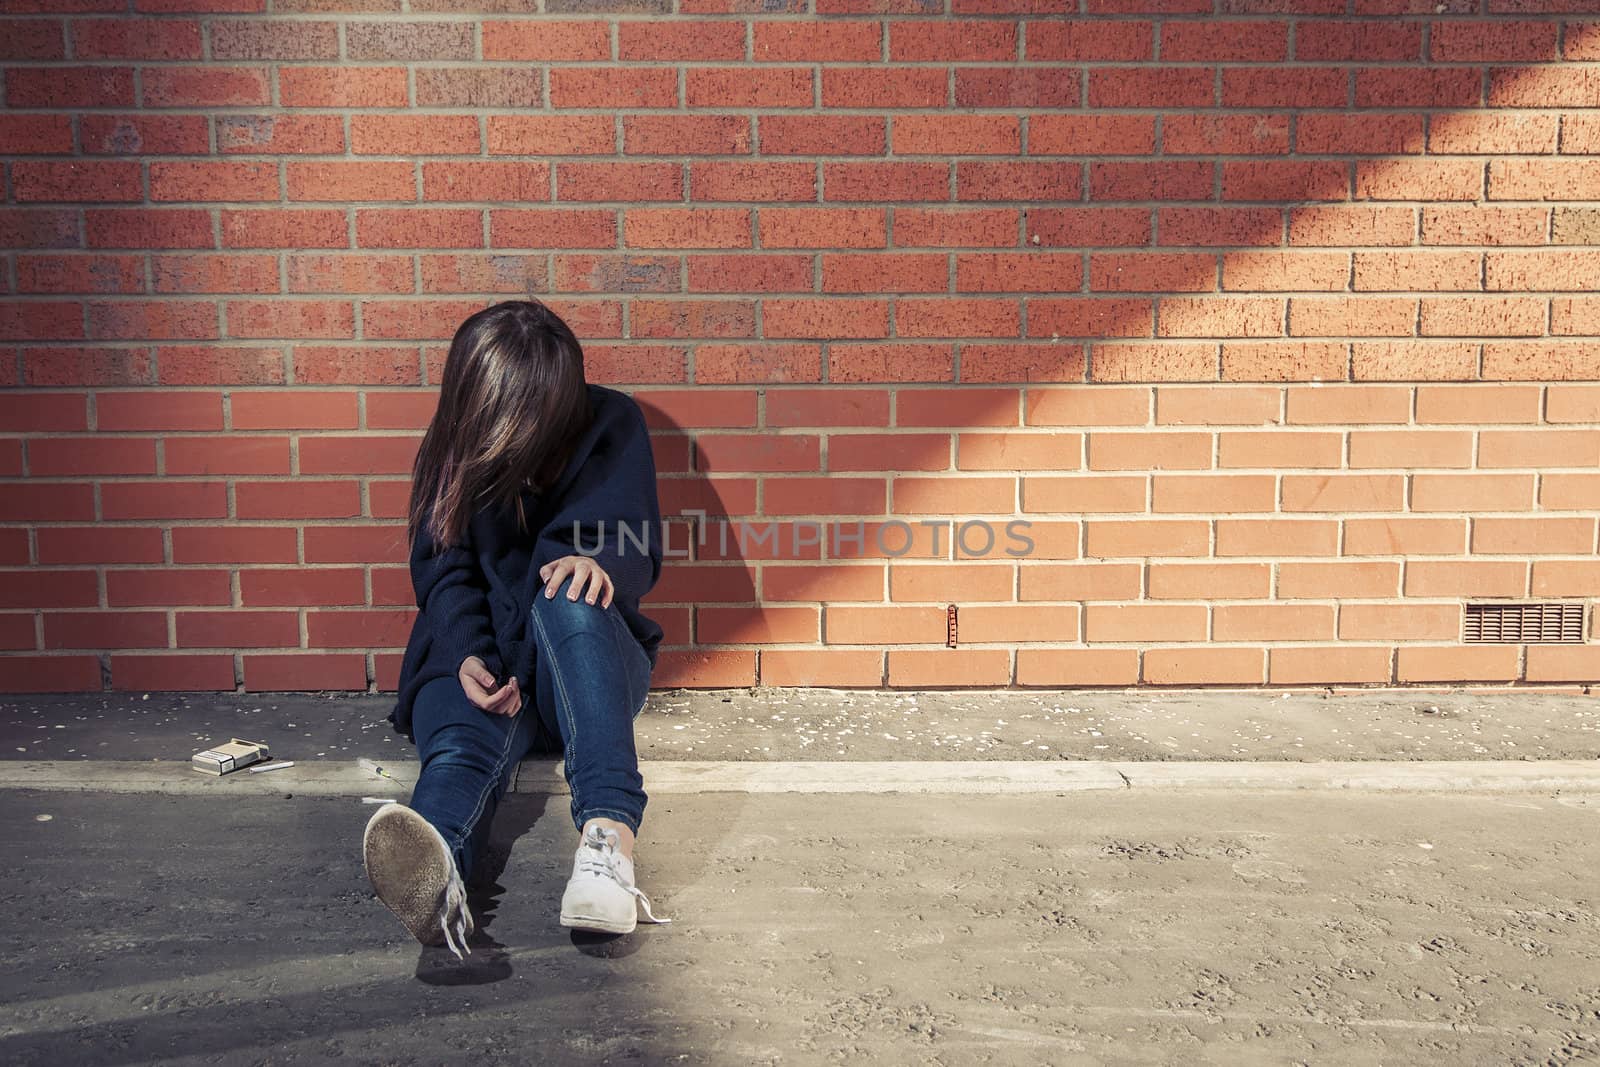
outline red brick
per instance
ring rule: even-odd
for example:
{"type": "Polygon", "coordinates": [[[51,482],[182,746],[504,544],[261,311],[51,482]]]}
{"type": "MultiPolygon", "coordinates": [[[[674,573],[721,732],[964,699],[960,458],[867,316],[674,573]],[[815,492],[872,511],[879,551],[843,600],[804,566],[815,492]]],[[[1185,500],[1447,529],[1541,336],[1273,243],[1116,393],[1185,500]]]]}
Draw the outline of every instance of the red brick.
{"type": "Polygon", "coordinates": [[[13,187],[17,201],[136,201],[143,198],[139,165],[131,162],[53,162],[17,161],[11,166],[13,187]]]}
{"type": "Polygon", "coordinates": [[[1308,647],[1276,647],[1268,650],[1268,682],[1274,685],[1345,683],[1354,684],[1385,684],[1391,680],[1390,660],[1391,652],[1387,647],[1341,646],[1312,646],[1308,647]]]}
{"type": "Polygon", "coordinates": [[[1280,599],[1393,598],[1400,594],[1400,563],[1383,561],[1367,562],[1338,561],[1334,562],[1286,562],[1279,565],[1277,595],[1280,599]]]}
{"type": "Polygon", "coordinates": [[[1112,642],[1116,643],[1183,640],[1202,641],[1206,639],[1208,609],[1203,605],[1178,605],[1156,604],[1120,605],[1092,603],[1086,606],[1084,612],[1085,639],[1091,643],[1112,642]]]}
{"type": "Polygon", "coordinates": [[[1337,337],[1360,336],[1410,336],[1416,331],[1417,301],[1408,298],[1372,297],[1295,298],[1289,301],[1289,333],[1296,336],[1337,337]]]}
{"type": "Polygon", "coordinates": [[[1296,556],[1332,556],[1338,554],[1339,531],[1337,522],[1332,520],[1219,518],[1216,524],[1216,540],[1215,553],[1218,557],[1259,556],[1275,559],[1296,556]]]}
{"type": "Polygon", "coordinates": [[[1225,200],[1270,201],[1344,200],[1348,198],[1349,186],[1347,165],[1340,163],[1317,161],[1254,160],[1246,162],[1224,163],[1222,167],[1222,195],[1225,200]]]}
{"type": "Polygon", "coordinates": [[[1213,72],[1205,68],[1181,67],[1093,67],[1090,72],[1087,97],[1090,108],[1197,108],[1213,106],[1214,101],[1213,72]]]}
{"type": "Polygon", "coordinates": [[[1355,252],[1353,286],[1358,291],[1466,291],[1479,289],[1482,254],[1475,251],[1417,251],[1413,252],[1355,252]]]}
{"type": "Polygon", "coordinates": [[[1134,649],[1063,649],[1019,648],[1017,652],[1016,681],[1018,685],[1071,686],[1123,686],[1135,684],[1138,677],[1138,651],[1134,649]]]}
{"type": "Polygon", "coordinates": [[[1409,560],[1405,569],[1405,597],[1522,597],[1528,590],[1528,563],[1524,560],[1409,560]]]}
{"type": "Polygon", "coordinates": [[[1349,75],[1343,67],[1223,67],[1221,101],[1222,107],[1267,108],[1341,108],[1346,107],[1349,75]]]}
{"type": "Polygon", "coordinates": [[[1216,641],[1282,641],[1333,640],[1335,636],[1334,609],[1332,605],[1285,604],[1235,605],[1214,605],[1212,638],[1216,641]]]}
{"type": "Polygon", "coordinates": [[[280,103],[285,107],[356,108],[400,108],[408,105],[407,72],[403,67],[321,67],[284,66],[278,70],[280,103]]]}
{"type": "Polygon", "coordinates": [[[1473,439],[1469,431],[1382,430],[1351,430],[1350,435],[1350,452],[1349,465],[1352,469],[1367,468],[1470,468],[1473,463],[1473,439]]]}
{"type": "Polygon", "coordinates": [[[1204,556],[1209,553],[1209,524],[1206,520],[1129,519],[1125,520],[1090,520],[1085,523],[1085,558],[1119,558],[1157,556],[1169,557],[1204,556]]]}
{"type": "Polygon", "coordinates": [[[1352,379],[1356,381],[1424,381],[1471,380],[1477,378],[1480,345],[1470,342],[1396,341],[1392,342],[1357,342],[1352,345],[1351,361],[1352,379]]]}
{"type": "Polygon", "coordinates": [[[67,613],[45,612],[44,617],[44,649],[168,648],[166,614],[161,612],[107,611],[79,611],[67,613]]]}
{"type": "MultiPolygon", "coordinates": [[[[553,108],[670,108],[679,106],[675,69],[666,68],[598,68],[554,67],[549,72],[549,103],[553,108]]],[[[746,82],[741,86],[746,93],[779,92],[779,85],[786,82],[791,95],[801,88],[810,99],[810,71],[771,71],[765,80],[757,79],[755,72],[725,71],[708,68],[696,68],[688,72],[688,106],[759,106],[752,103],[735,103],[740,98],[738,89],[718,77],[724,73],[732,83],[746,82]]],[[[781,106],[781,94],[760,106],[781,106]]]]}
{"type": "MultiPolygon", "coordinates": [[[[334,60],[339,58],[338,24],[332,22],[244,20],[215,20],[210,24],[212,57],[217,59],[334,60]]],[[[346,28],[352,35],[372,24],[355,23],[346,28]]],[[[392,32],[392,23],[384,31],[392,32]]],[[[352,58],[366,58],[356,56],[352,49],[352,58]]]]}
{"type": "Polygon", "coordinates": [[[166,654],[145,656],[112,654],[110,658],[111,689],[126,691],[218,691],[233,693],[235,686],[234,662],[232,654],[204,655],[166,654]]]}
{"type": "Polygon", "coordinates": [[[1077,106],[1082,97],[1081,76],[1077,70],[1058,66],[996,68],[992,66],[956,68],[955,105],[959,108],[1056,108],[1077,106]]]}
{"type": "Polygon", "coordinates": [[[1156,390],[1156,422],[1163,424],[1217,425],[1242,425],[1278,422],[1282,391],[1271,387],[1242,387],[1223,390],[1191,386],[1159,386],[1156,390]]]}
{"type": "Polygon", "coordinates": [[[209,162],[152,162],[150,166],[150,196],[153,201],[258,201],[277,200],[279,196],[278,166],[274,163],[261,162],[239,163],[209,162]]]}
{"type": "Polygon", "coordinates": [[[1185,208],[1159,208],[1159,234],[1161,243],[1176,246],[1204,246],[1277,245],[1281,242],[1283,224],[1281,211],[1275,208],[1185,208]]]}
{"type": "Polygon", "coordinates": [[[1319,205],[1289,209],[1289,243],[1296,246],[1407,245],[1415,243],[1416,223],[1414,208],[1393,206],[1367,206],[1319,205]]]}
{"type": "Polygon", "coordinates": [[[456,154],[477,154],[480,148],[478,121],[473,115],[370,115],[358,114],[351,117],[351,149],[357,154],[451,155],[456,154]]]}
{"type": "Polygon", "coordinates": [[[1258,252],[1230,252],[1222,256],[1222,288],[1229,291],[1342,291],[1349,286],[1351,274],[1351,256],[1345,252],[1294,252],[1262,251],[1258,252]]]}
{"type": "Polygon", "coordinates": [[[1535,153],[1548,153],[1556,151],[1558,135],[1557,115],[1517,114],[1484,115],[1480,114],[1440,117],[1430,126],[1428,148],[1430,152],[1442,154],[1535,153]]]}
{"type": "Polygon", "coordinates": [[[1438,21],[1433,24],[1430,41],[1431,59],[1448,62],[1497,61],[1552,61],[1558,58],[1557,38],[1558,26],[1552,22],[1497,20],[1493,21],[1438,21]]]}
{"type": "Polygon", "coordinates": [[[1308,113],[1298,116],[1295,146],[1300,153],[1343,155],[1405,155],[1419,153],[1424,143],[1423,116],[1418,114],[1371,112],[1349,113],[1308,113]]]}
{"type": "MultiPolygon", "coordinates": [[[[892,67],[824,67],[822,73],[821,101],[824,108],[901,108],[942,107],[948,103],[947,74],[941,69],[908,66],[892,67]]],[[[690,97],[690,106],[739,107],[774,107],[772,102],[750,102],[759,98],[750,95],[763,86],[744,78],[744,84],[720,85],[721,80],[732,80],[730,74],[720,77],[713,70],[700,80],[700,93],[690,97]]],[[[768,89],[785,90],[780,98],[787,101],[787,106],[806,107],[812,102],[808,84],[789,79],[775,86],[768,84],[768,89]]]]}
{"type": "Polygon", "coordinates": [[[227,67],[212,65],[197,67],[147,67],[141,71],[142,91],[141,103],[148,108],[200,108],[266,106],[271,103],[270,81],[267,69],[262,67],[227,67]]]}
{"type": "Polygon", "coordinates": [[[955,649],[934,651],[920,650],[895,650],[888,653],[887,677],[889,686],[927,687],[931,685],[950,686],[1002,686],[1010,683],[1010,651],[1005,649],[955,649]]]}
{"type": "Polygon", "coordinates": [[[1455,647],[1402,646],[1397,652],[1396,679],[1402,683],[1437,681],[1511,681],[1517,677],[1518,650],[1516,646],[1455,647]]]}
{"type": "Polygon", "coordinates": [[[1422,243],[1432,245],[1515,245],[1543,243],[1550,223],[1550,212],[1548,208],[1440,205],[1425,205],[1422,210],[1422,243]]]}
{"type": "Polygon", "coordinates": [[[1581,517],[1540,518],[1508,518],[1478,517],[1473,524],[1471,551],[1476,554],[1512,554],[1517,556],[1591,554],[1595,549],[1596,519],[1581,517]]]}
{"type": "Polygon", "coordinates": [[[1042,155],[1148,155],[1155,150],[1155,115],[1085,115],[1051,114],[1045,113],[1030,118],[1027,133],[1029,152],[1042,155]]]}
{"type": "Polygon", "coordinates": [[[1600,379],[1600,349],[1584,342],[1503,341],[1484,344],[1482,375],[1485,380],[1542,380],[1551,381],[1600,379]]]}
{"type": "Polygon", "coordinates": [[[10,655],[0,658],[0,689],[8,693],[55,692],[100,692],[103,688],[98,657],[65,655],[31,656],[10,655]]]}
{"type": "Polygon", "coordinates": [[[1405,478],[1399,475],[1349,475],[1285,475],[1282,480],[1282,510],[1296,512],[1353,511],[1364,512],[1399,511],[1405,505],[1405,478]]]}
{"type": "Polygon", "coordinates": [[[8,38],[0,47],[0,58],[8,60],[55,60],[65,58],[63,21],[52,19],[15,19],[8,21],[8,38]]]}
{"type": "Polygon", "coordinates": [[[1481,106],[1483,97],[1481,72],[1476,68],[1454,67],[1423,68],[1411,67],[1380,67],[1355,71],[1355,105],[1360,108],[1419,108],[1475,108],[1481,106]]]}
{"type": "Polygon", "coordinates": [[[851,649],[806,649],[800,652],[775,648],[762,650],[762,685],[817,686],[871,686],[875,688],[883,684],[883,654],[878,651],[855,651],[851,649]]]}
{"type": "Polygon", "coordinates": [[[225,607],[231,604],[232,598],[228,571],[218,569],[201,570],[193,568],[142,568],[135,570],[107,570],[106,575],[107,603],[112,607],[130,607],[212,605],[225,607]]]}
{"type": "MultiPolygon", "coordinates": [[[[162,533],[159,528],[121,526],[117,527],[47,527],[36,530],[38,563],[46,565],[63,564],[149,564],[162,562],[162,533]]],[[[42,518],[88,518],[84,516],[38,516],[42,518]]],[[[24,513],[12,511],[24,518],[35,517],[24,513]]],[[[183,527],[173,527],[175,539],[178,532],[183,527]]]]}
{"type": "MultiPolygon", "coordinates": [[[[1283,154],[1289,152],[1289,123],[1285,115],[1200,113],[1196,114],[1172,114],[1164,117],[1162,127],[1162,151],[1169,155],[1262,155],[1283,154]]],[[[1030,127],[1030,148],[1034,145],[1033,130],[1038,127],[1030,127]]],[[[1307,115],[1299,119],[1303,123],[1312,116],[1307,115]]]]}
{"type": "Polygon", "coordinates": [[[487,60],[576,61],[601,61],[610,59],[609,23],[599,20],[538,19],[511,21],[487,21],[482,24],[483,58],[487,60]]]}
{"type": "Polygon", "coordinates": [[[1358,161],[1356,165],[1355,196],[1364,199],[1389,200],[1475,201],[1483,198],[1483,166],[1477,160],[1410,160],[1358,161]]]}
{"type": "Polygon", "coordinates": [[[12,108],[72,109],[76,108],[130,106],[134,104],[133,69],[128,67],[10,67],[5,72],[6,103],[12,108]]]}
{"type": "Polygon", "coordinates": [[[313,653],[279,655],[263,654],[243,654],[243,684],[247,691],[263,692],[289,690],[366,690],[367,684],[364,654],[328,655],[313,653]]]}
{"type": "Polygon", "coordinates": [[[144,265],[142,257],[127,255],[17,255],[17,293],[53,293],[60,294],[141,292],[144,288],[144,265]]]}
{"type": "Polygon", "coordinates": [[[70,119],[64,115],[44,115],[22,114],[18,115],[0,115],[0,136],[13,154],[72,154],[72,136],[70,119]]]}
{"type": "Polygon", "coordinates": [[[1572,647],[1550,646],[1531,647],[1527,648],[1526,682],[1576,682],[1591,683],[1596,677],[1600,677],[1600,647],[1591,646],[1572,647]]]}
{"type": "Polygon", "coordinates": [[[1544,332],[1548,306],[1543,299],[1528,297],[1493,297],[1483,296],[1422,298],[1420,314],[1420,332],[1425,336],[1535,336],[1544,332]]]}
{"type": "Polygon", "coordinates": [[[1495,430],[1483,430],[1479,435],[1478,466],[1485,468],[1524,467],[1590,467],[1600,465],[1600,430],[1561,429],[1541,430],[1495,430]]]}
{"type": "Polygon", "coordinates": [[[1465,385],[1461,386],[1421,386],[1417,389],[1416,420],[1420,423],[1535,423],[1540,421],[1541,391],[1539,386],[1465,385]]]}
{"type": "Polygon", "coordinates": [[[1260,21],[1243,24],[1225,21],[1197,22],[1168,22],[1161,26],[1160,50],[1163,61],[1178,62],[1254,62],[1283,60],[1287,57],[1288,23],[1260,21]]]}
{"type": "Polygon", "coordinates": [[[1421,512],[1433,511],[1452,512],[1489,510],[1502,511],[1531,510],[1534,498],[1534,479],[1532,474],[1429,474],[1417,473],[1412,478],[1410,510],[1421,512]]]}
{"type": "Polygon", "coordinates": [[[1297,24],[1295,58],[1299,60],[1365,62],[1419,60],[1422,55],[1422,24],[1417,22],[1367,19],[1357,20],[1304,21],[1297,24]]]}
{"type": "Polygon", "coordinates": [[[1547,510],[1580,510],[1591,509],[1600,489],[1600,476],[1589,474],[1546,473],[1540,478],[1539,506],[1547,510]]]}
{"type": "Polygon", "coordinates": [[[115,155],[175,155],[210,154],[208,124],[204,115],[123,115],[99,113],[86,113],[79,116],[79,134],[84,153],[115,155]]]}
{"type": "Polygon", "coordinates": [[[1149,21],[1075,20],[1034,20],[1026,25],[1026,58],[1030,61],[1133,61],[1147,60],[1153,57],[1153,27],[1149,21]]]}
{"type": "Polygon", "coordinates": [[[1490,161],[1488,168],[1488,197],[1494,200],[1580,200],[1588,197],[1600,179],[1600,160],[1582,159],[1518,159],[1490,161]]]}

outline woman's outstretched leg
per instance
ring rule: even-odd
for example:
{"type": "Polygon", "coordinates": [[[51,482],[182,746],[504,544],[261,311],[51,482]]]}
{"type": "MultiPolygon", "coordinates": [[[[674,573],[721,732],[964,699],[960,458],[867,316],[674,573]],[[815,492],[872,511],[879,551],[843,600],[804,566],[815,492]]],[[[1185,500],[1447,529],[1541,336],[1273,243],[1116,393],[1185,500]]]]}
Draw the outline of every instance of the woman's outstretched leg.
{"type": "Polygon", "coordinates": [[[389,803],[373,815],[364,835],[363,854],[370,881],[383,903],[425,944],[446,944],[460,957],[468,951],[466,941],[475,927],[466,899],[465,881],[478,859],[509,771],[525,752],[532,734],[526,709],[509,718],[484,712],[468,700],[457,678],[429,681],[418,694],[412,719],[422,767],[409,806],[389,803]]]}
{"type": "Polygon", "coordinates": [[[409,806],[429,821],[447,841],[463,879],[470,878],[511,771],[527,752],[534,737],[527,707],[512,716],[490,714],[470,703],[457,678],[439,678],[424,685],[417,697],[412,720],[421,768],[409,806]]]}

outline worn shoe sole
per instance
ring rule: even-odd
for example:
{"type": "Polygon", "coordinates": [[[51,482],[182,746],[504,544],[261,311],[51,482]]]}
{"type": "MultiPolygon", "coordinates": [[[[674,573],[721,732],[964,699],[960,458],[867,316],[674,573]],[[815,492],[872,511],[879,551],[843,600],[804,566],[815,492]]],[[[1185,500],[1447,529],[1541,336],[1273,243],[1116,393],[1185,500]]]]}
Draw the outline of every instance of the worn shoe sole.
{"type": "MultiPolygon", "coordinates": [[[[370,882],[380,900],[421,944],[435,946],[447,944],[440,920],[440,912],[455,864],[444,838],[420,814],[397,802],[383,805],[368,822],[363,838],[364,865],[370,882]]],[[[469,936],[475,924],[467,912],[467,928],[469,936]]]]}

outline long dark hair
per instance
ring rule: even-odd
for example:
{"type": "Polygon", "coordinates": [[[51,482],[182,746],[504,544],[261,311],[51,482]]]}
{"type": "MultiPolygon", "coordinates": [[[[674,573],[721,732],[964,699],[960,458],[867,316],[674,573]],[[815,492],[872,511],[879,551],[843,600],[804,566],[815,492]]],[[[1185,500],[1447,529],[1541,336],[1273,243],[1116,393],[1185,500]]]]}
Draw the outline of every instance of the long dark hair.
{"type": "Polygon", "coordinates": [[[524,489],[546,489],[563,471],[571,446],[592,419],[579,340],[560,317],[537,299],[504,301],[472,314],[456,330],[444,363],[438,408],[419,446],[414,464],[407,533],[412,543],[424,532],[441,547],[460,543],[472,514],[485,507],[514,507],[520,530],[528,531],[521,497],[524,489]]]}

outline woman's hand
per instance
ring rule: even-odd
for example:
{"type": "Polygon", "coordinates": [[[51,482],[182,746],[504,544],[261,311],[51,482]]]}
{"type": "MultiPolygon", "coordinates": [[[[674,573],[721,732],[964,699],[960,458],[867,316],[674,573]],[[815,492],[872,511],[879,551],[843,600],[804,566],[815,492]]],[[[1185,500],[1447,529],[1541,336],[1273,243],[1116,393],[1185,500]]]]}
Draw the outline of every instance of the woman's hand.
{"type": "Polygon", "coordinates": [[[598,595],[603,594],[603,598],[597,606],[604,608],[610,605],[614,589],[610,576],[590,557],[581,555],[566,555],[548,563],[539,570],[540,577],[545,581],[544,595],[548,598],[553,597],[556,590],[568,574],[574,575],[568,594],[568,600],[576,600],[581,590],[587,582],[589,587],[585,600],[594,605],[598,595]]]}
{"type": "Polygon", "coordinates": [[[458,680],[471,703],[488,713],[509,716],[515,716],[521,708],[522,700],[518,682],[514,675],[510,676],[504,685],[492,690],[496,680],[482,659],[476,656],[469,656],[463,662],[458,673],[458,680]]]}

